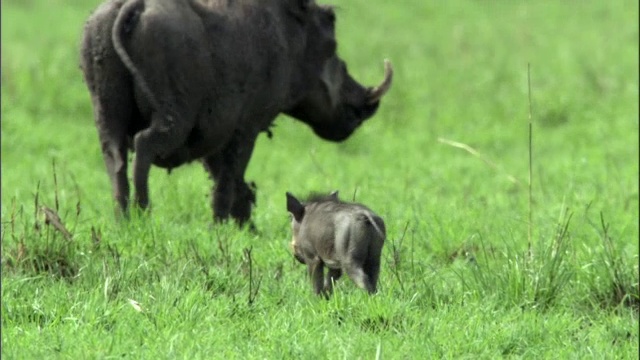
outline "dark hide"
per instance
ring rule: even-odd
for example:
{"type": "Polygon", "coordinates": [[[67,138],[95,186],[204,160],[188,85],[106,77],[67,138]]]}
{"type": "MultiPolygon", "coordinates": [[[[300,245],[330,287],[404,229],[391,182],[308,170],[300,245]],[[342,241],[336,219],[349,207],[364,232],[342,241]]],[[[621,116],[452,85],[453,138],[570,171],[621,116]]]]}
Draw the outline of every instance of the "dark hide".
{"type": "Polygon", "coordinates": [[[86,23],[82,40],[81,65],[90,94],[105,163],[119,208],[126,215],[129,206],[128,151],[135,151],[133,165],[134,203],[143,209],[149,206],[148,179],[151,165],[169,169],[200,159],[216,184],[211,198],[215,220],[223,220],[232,217],[240,223],[248,222],[255,199],[255,189],[244,181],[244,175],[259,132],[268,132],[275,118],[283,112],[307,124],[322,138],[332,141],[343,141],[365,120],[375,113],[381,98],[391,85],[392,71],[389,62],[385,63],[385,80],[375,88],[362,86],[350,76],[343,61],[337,56],[334,28],[335,15],[332,8],[306,0],[112,0],[100,5],[86,23]]]}

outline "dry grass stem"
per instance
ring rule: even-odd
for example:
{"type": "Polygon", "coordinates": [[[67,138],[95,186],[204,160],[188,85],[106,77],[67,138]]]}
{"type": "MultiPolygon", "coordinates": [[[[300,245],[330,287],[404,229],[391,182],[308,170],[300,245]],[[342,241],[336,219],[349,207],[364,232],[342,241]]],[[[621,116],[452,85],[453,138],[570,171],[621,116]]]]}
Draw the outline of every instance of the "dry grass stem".
{"type": "Polygon", "coordinates": [[[466,151],[472,155],[480,159],[496,171],[505,175],[509,181],[519,186],[523,185],[517,178],[507,173],[498,165],[485,156],[481,153],[470,146],[466,144],[459,142],[439,137],[438,140],[441,143],[457,148],[462,149],[466,151]]]}

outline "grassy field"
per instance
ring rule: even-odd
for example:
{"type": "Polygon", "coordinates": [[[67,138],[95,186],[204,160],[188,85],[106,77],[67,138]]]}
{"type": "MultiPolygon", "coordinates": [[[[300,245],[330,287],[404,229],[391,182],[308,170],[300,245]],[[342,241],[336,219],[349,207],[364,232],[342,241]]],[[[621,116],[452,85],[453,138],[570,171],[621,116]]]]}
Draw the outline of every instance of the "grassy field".
{"type": "Polygon", "coordinates": [[[79,41],[83,23],[99,0],[5,0],[2,5],[2,357],[7,359],[66,358],[304,359],[547,358],[638,358],[639,125],[638,110],[638,3],[634,1],[383,1],[359,0],[337,1],[339,51],[355,78],[369,85],[382,79],[382,58],[391,58],[395,69],[394,85],[377,114],[343,144],[320,141],[305,125],[284,116],[276,121],[273,140],[261,135],[246,176],[258,184],[258,200],[253,215],[259,233],[254,234],[231,225],[212,226],[209,204],[210,182],[201,166],[194,164],[176,169],[170,174],[154,168],[150,176],[153,215],[118,224],[114,219],[110,185],[103,165],[88,94],[79,69],[79,41]],[[369,297],[345,277],[329,301],[314,297],[303,266],[294,261],[287,248],[290,235],[284,194],[338,190],[348,200],[354,196],[383,216],[388,226],[378,295],[369,297]],[[531,63],[532,154],[532,222],[529,228],[529,113],[527,63],[531,63]],[[70,233],[65,235],[46,223],[42,205],[55,211],[70,233]],[[478,157],[450,142],[465,144],[479,153],[478,157]]]}

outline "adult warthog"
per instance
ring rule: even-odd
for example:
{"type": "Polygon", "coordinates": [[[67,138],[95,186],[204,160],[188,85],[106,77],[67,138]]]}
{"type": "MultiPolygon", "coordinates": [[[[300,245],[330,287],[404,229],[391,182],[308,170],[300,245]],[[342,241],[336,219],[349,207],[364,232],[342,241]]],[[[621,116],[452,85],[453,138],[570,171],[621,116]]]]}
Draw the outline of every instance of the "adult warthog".
{"type": "Polygon", "coordinates": [[[339,201],[337,191],[327,196],[312,196],[303,203],[287,192],[287,209],[291,214],[292,239],[291,246],[294,257],[300,262],[306,264],[312,281],[315,293],[327,296],[332,292],[333,283],[341,277],[343,270],[361,288],[373,293],[377,292],[377,283],[379,274],[381,253],[386,236],[384,220],[362,204],[339,201]],[[324,271],[325,265],[328,270],[325,278],[324,271]]]}
{"type": "Polygon", "coordinates": [[[90,92],[104,159],[119,209],[126,214],[129,206],[129,184],[127,176],[128,150],[136,152],[133,164],[134,203],[143,209],[149,206],[148,181],[151,164],[169,169],[200,159],[216,184],[212,192],[212,206],[215,220],[233,218],[242,224],[249,220],[255,199],[255,187],[245,183],[244,176],[258,133],[267,131],[278,114],[284,113],[309,125],[319,137],[339,143],[349,137],[360,124],[376,113],[382,97],[392,85],[392,67],[385,60],[385,78],[378,87],[364,87],[351,77],[344,62],[337,55],[334,29],[335,15],[331,7],[320,5],[311,0],[111,0],[99,6],[86,23],[82,40],[81,67],[90,92]]]}

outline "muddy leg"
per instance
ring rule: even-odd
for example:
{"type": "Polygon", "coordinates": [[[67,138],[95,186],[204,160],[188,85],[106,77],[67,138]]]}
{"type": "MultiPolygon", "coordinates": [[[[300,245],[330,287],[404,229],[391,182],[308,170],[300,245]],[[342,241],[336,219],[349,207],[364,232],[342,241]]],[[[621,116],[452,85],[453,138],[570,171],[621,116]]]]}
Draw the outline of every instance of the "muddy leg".
{"type": "Polygon", "coordinates": [[[324,289],[325,293],[330,294],[332,293],[334,281],[335,283],[342,275],[342,270],[340,269],[334,269],[330,268],[327,273],[324,282],[324,289]]]}

